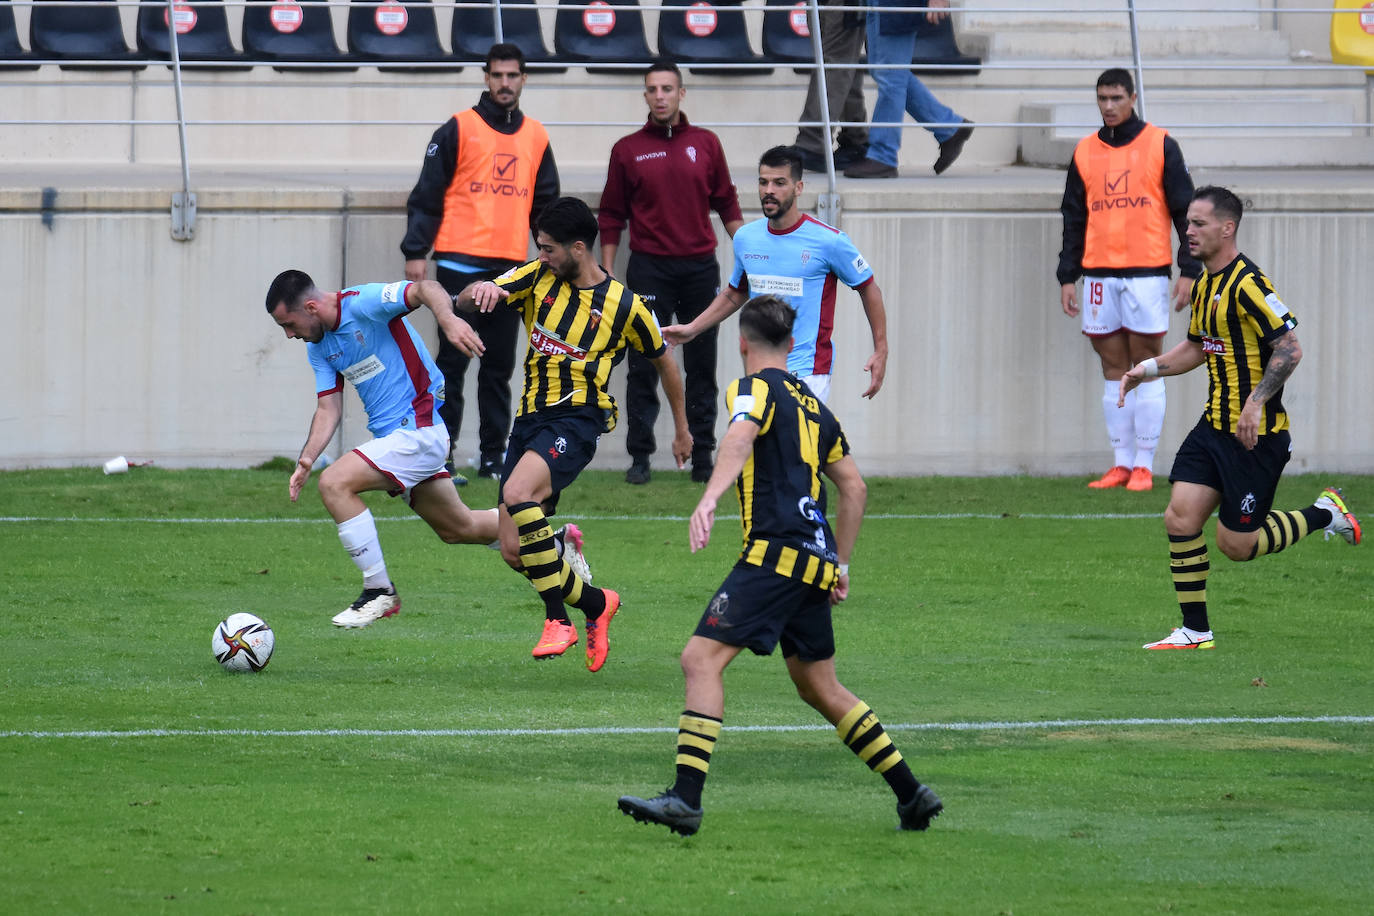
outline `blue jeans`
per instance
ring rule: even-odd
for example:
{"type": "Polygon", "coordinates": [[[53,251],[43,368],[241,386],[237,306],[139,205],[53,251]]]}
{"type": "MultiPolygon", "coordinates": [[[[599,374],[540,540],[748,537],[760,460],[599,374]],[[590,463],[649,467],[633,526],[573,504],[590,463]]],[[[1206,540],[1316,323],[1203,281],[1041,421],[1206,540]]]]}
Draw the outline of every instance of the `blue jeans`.
{"type": "MultiPolygon", "coordinates": [[[[939,101],[909,69],[876,69],[869,72],[878,89],[878,96],[871,115],[874,126],[870,127],[867,157],[896,167],[902,139],[900,128],[875,126],[883,122],[901,122],[904,110],[919,122],[960,122],[960,116],[939,101]]],[[[870,11],[867,17],[867,51],[870,64],[911,64],[916,38],[915,32],[893,35],[879,34],[879,23],[882,13],[870,11]]],[[[954,126],[928,128],[939,143],[951,138],[958,128],[954,126]]]]}

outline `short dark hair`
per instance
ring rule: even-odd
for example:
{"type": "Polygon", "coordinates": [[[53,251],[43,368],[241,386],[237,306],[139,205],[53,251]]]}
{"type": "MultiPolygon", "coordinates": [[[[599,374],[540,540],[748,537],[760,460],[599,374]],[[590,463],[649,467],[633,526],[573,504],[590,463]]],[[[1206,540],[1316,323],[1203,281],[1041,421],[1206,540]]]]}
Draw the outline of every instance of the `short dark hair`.
{"type": "Polygon", "coordinates": [[[666,57],[661,57],[654,60],[644,73],[646,78],[653,73],[658,72],[668,72],[673,73],[676,77],[679,88],[683,83],[683,79],[681,71],[677,63],[671,59],[666,57]]]}
{"type": "Polygon", "coordinates": [[[739,325],[741,335],[752,342],[761,342],[776,348],[787,348],[796,315],[795,308],[775,295],[765,294],[753,297],[746,302],[740,312],[739,325]]]}
{"type": "Polygon", "coordinates": [[[1096,84],[1096,88],[1101,88],[1105,86],[1120,86],[1125,90],[1127,95],[1132,95],[1135,91],[1135,84],[1130,72],[1122,68],[1110,68],[1103,72],[1099,77],[1096,84]]]}
{"type": "Polygon", "coordinates": [[[537,229],[558,244],[567,246],[582,240],[589,249],[593,246],[598,230],[596,218],[588,205],[579,198],[561,197],[545,206],[537,218],[537,229]]]}
{"type": "Polygon", "coordinates": [[[284,304],[288,312],[299,310],[306,294],[315,289],[315,284],[309,275],[300,270],[288,269],[278,274],[269,287],[266,298],[266,311],[271,314],[279,304],[284,304]]]}
{"type": "Polygon", "coordinates": [[[526,73],[526,58],[521,48],[513,43],[503,42],[493,44],[488,50],[483,67],[484,72],[489,73],[491,65],[494,61],[514,60],[518,62],[520,73],[526,73]]]}
{"type": "Polygon", "coordinates": [[[1234,193],[1227,189],[1217,186],[1205,186],[1195,191],[1193,200],[1206,200],[1212,204],[1215,213],[1224,220],[1228,219],[1234,221],[1239,226],[1243,213],[1243,203],[1234,193]]]}
{"type": "Polygon", "coordinates": [[[762,154],[759,161],[759,166],[778,167],[786,166],[790,169],[792,181],[798,181],[802,179],[803,161],[801,154],[795,146],[781,145],[769,149],[762,154]]]}

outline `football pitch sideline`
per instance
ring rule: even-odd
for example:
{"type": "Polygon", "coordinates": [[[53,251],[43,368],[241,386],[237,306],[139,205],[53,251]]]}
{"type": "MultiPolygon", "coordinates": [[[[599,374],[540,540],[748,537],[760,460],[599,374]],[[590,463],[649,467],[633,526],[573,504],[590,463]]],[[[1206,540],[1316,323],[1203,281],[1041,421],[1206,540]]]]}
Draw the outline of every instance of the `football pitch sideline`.
{"type": "MultiPolygon", "coordinates": [[[[1365,911],[1374,888],[1367,851],[1374,814],[1374,582],[1366,550],[1314,536],[1277,556],[1235,565],[1213,548],[1208,594],[1218,646],[1213,652],[1142,652],[1178,621],[1160,515],[1168,493],[1087,492],[1081,479],[874,479],[853,568],[853,597],[835,610],[839,676],[877,712],[916,774],[944,798],[947,811],[923,834],[898,833],[891,793],[794,694],[779,658],[742,655],[726,673],[726,723],[707,778],[702,832],[686,840],[620,815],[616,796],[654,794],[670,781],[682,683],[676,655],[739,548],[739,525],[727,496],[708,549],[690,554],[685,523],[700,490],[682,474],[657,474],[649,487],[627,487],[614,472],[589,473],[564,497],[558,518],[582,525],[595,580],[624,595],[605,669],[588,674],[578,651],[541,663],[528,656],[542,618],[538,596],[490,550],[445,545],[394,500],[372,498],[389,569],[405,600],[400,614],[358,631],[335,630],[328,620],[358,593],[358,577],[312,489],[292,506],[282,471],[136,471],[117,477],[79,469],[0,473],[0,534],[10,612],[0,617],[0,850],[6,911],[18,913],[526,913],[616,911],[631,913],[1272,913],[1365,911]],[[273,661],[259,674],[223,673],[210,654],[211,628],[235,610],[261,615],[277,632],[273,661]]],[[[1355,514],[1374,518],[1374,478],[1287,477],[1275,505],[1305,506],[1325,484],[1341,483],[1355,514]]],[[[495,485],[477,480],[461,493],[474,508],[494,503],[495,485]]]]}

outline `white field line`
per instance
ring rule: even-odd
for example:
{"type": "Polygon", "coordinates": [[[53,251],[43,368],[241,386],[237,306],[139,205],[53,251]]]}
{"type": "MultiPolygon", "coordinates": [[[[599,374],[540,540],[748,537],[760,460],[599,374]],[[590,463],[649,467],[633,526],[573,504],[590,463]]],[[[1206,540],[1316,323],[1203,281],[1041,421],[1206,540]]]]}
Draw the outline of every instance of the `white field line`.
{"type": "MultiPolygon", "coordinates": [[[[0,731],[0,738],[63,739],[106,739],[204,737],[301,737],[464,738],[627,735],[634,734],[672,734],[678,730],[673,727],[602,726],[574,728],[450,729],[162,729],[39,731],[0,731]]],[[[1327,715],[1311,716],[1080,719],[1057,719],[1053,720],[883,724],[887,731],[951,731],[974,732],[1102,727],[1121,728],[1152,726],[1300,725],[1313,724],[1374,725],[1374,716],[1327,715]]],[[[770,732],[783,733],[832,731],[828,724],[726,726],[725,730],[733,732],[770,732]]]]}
{"type": "MultiPolygon", "coordinates": [[[[305,518],[159,518],[147,517],[107,518],[19,516],[0,516],[0,523],[103,523],[202,524],[335,524],[325,516],[305,518]]],[[[1087,521],[1108,520],[1161,519],[1163,513],[1091,513],[1069,514],[1039,513],[933,513],[919,514],[867,513],[864,520],[1012,520],[1017,519],[1087,521]]],[[[587,521],[641,521],[686,522],[689,516],[673,515],[577,515],[566,519],[580,523],[587,521]]],[[[421,521],[416,515],[376,517],[378,523],[421,521]]],[[[717,519],[738,519],[737,515],[718,515],[717,519]]]]}

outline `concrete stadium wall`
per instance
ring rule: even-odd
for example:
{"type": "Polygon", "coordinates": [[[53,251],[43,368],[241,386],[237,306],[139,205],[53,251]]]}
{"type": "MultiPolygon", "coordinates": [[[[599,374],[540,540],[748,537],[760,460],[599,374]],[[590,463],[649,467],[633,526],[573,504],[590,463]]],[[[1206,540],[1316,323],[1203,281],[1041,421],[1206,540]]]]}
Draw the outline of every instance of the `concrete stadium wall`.
{"type": "MultiPolygon", "coordinates": [[[[118,453],[168,466],[244,466],[299,451],[314,404],[312,379],[300,342],[286,340],[262,309],[270,277],[285,267],[305,268],[325,287],[400,277],[404,199],[411,175],[287,176],[256,183],[234,176],[201,176],[196,239],[186,244],[170,240],[167,205],[176,177],[125,173],[123,178],[86,176],[92,191],[62,191],[46,210],[37,184],[0,193],[0,272],[10,287],[3,304],[5,385],[0,390],[0,467],[96,465],[118,453]]],[[[873,401],[860,399],[870,338],[856,295],[845,288],[840,297],[832,404],[847,428],[862,468],[879,473],[1076,474],[1102,470],[1108,458],[1099,405],[1101,384],[1096,361],[1076,325],[1060,313],[1053,269],[1059,245],[1062,171],[1022,169],[958,181],[930,179],[845,190],[841,223],[874,265],[887,302],[892,353],[885,387],[873,401]]],[[[1374,190],[1365,173],[1242,173],[1213,176],[1201,171],[1195,179],[1230,184],[1254,206],[1241,228],[1242,248],[1265,268],[1299,319],[1305,359],[1289,386],[1287,402],[1295,417],[1293,470],[1374,471],[1374,445],[1362,350],[1374,336],[1369,251],[1374,250],[1374,190]]],[[[1206,379],[1199,373],[1167,382],[1170,402],[1160,462],[1163,469],[1200,410],[1206,379]]],[[[623,425],[602,441],[596,467],[625,467],[623,425]]],[[[350,447],[367,437],[361,409],[350,399],[339,446],[350,447]]],[[[733,319],[720,335],[722,381],[738,372],[733,319]]],[[[602,175],[565,176],[566,188],[595,205],[602,175]]],[[[747,213],[756,214],[750,173],[737,175],[747,213]]],[[[669,431],[665,409],[656,466],[666,468],[669,431]]],[[[468,421],[459,456],[475,455],[475,424],[468,421]]],[[[1175,314],[1168,340],[1179,340],[1187,324],[1175,314]]],[[[420,319],[432,342],[433,323],[420,319]]]]}

